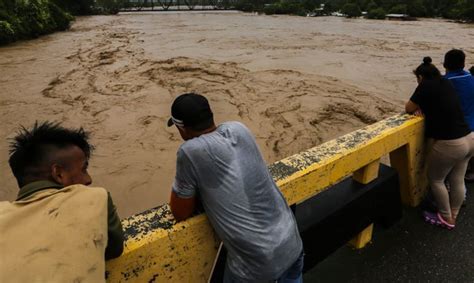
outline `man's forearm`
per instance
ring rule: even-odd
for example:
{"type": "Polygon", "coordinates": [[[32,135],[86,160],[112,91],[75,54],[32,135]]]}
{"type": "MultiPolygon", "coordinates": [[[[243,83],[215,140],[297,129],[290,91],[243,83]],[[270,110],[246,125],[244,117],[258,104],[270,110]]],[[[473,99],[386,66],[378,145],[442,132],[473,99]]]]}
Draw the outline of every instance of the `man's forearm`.
{"type": "Polygon", "coordinates": [[[181,198],[173,191],[172,190],[170,202],[170,206],[172,213],[176,220],[177,222],[182,221],[192,216],[194,211],[195,203],[195,197],[187,198],[181,198]]]}
{"type": "Polygon", "coordinates": [[[105,252],[105,258],[106,260],[118,257],[122,254],[123,250],[124,236],[123,230],[120,219],[118,215],[115,207],[111,198],[110,194],[108,194],[108,241],[107,246],[105,252]]]}

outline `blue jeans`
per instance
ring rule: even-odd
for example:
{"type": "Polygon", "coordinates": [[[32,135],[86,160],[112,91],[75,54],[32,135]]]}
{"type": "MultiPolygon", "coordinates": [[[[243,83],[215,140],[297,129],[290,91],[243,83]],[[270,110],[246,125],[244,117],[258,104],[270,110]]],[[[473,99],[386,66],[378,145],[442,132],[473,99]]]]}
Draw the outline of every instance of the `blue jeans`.
{"type": "MultiPolygon", "coordinates": [[[[286,283],[302,283],[303,281],[302,274],[304,262],[304,255],[303,250],[298,258],[282,275],[277,279],[269,282],[286,283]]],[[[230,283],[245,282],[245,281],[233,275],[228,269],[226,265],[224,273],[224,277],[223,282],[226,283],[230,283]]]]}
{"type": "Polygon", "coordinates": [[[303,281],[302,274],[304,262],[304,254],[303,250],[301,254],[298,258],[290,268],[283,273],[281,277],[276,280],[276,282],[281,283],[302,283],[303,281]]]}

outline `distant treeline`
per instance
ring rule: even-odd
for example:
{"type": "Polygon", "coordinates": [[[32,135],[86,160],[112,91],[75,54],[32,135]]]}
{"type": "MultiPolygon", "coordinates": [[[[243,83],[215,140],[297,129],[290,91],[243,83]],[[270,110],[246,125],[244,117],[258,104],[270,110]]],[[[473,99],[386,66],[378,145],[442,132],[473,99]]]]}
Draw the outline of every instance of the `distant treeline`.
{"type": "Polygon", "coordinates": [[[286,14],[305,15],[309,13],[314,13],[322,15],[338,11],[350,17],[360,17],[363,11],[367,12],[366,17],[374,19],[383,19],[388,13],[405,14],[414,17],[439,17],[474,22],[474,0],[179,0],[122,0],[0,0],[0,45],[21,39],[34,38],[41,35],[68,28],[75,15],[108,14],[113,14],[118,12],[120,8],[129,6],[133,4],[141,6],[161,6],[166,9],[172,5],[184,3],[190,7],[206,4],[215,5],[221,8],[233,8],[244,11],[254,11],[269,14],[286,14]]]}
{"type": "Polygon", "coordinates": [[[246,11],[254,11],[263,12],[267,14],[289,14],[304,15],[316,11],[323,14],[329,14],[333,12],[339,11],[349,17],[356,17],[361,16],[363,11],[367,12],[367,18],[384,19],[385,15],[390,13],[397,14],[406,14],[413,17],[441,17],[451,19],[470,21],[474,21],[474,0],[279,0],[275,1],[247,0],[241,0],[236,4],[236,8],[246,11]],[[324,4],[324,9],[319,11],[321,4],[324,4]]]}
{"type": "Polygon", "coordinates": [[[74,15],[103,14],[117,13],[121,5],[121,0],[26,0],[0,0],[0,45],[15,41],[21,39],[35,38],[41,35],[69,28],[71,21],[74,19],[74,15]]]}

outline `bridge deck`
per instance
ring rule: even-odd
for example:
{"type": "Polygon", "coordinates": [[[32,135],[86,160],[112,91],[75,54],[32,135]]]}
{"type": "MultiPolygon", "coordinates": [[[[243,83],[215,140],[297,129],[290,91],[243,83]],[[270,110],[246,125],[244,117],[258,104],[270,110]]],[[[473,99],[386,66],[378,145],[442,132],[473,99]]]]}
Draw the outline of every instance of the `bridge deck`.
{"type": "Polygon", "coordinates": [[[402,220],[388,230],[375,231],[372,243],[362,250],[354,251],[347,247],[343,247],[305,274],[303,279],[307,282],[472,282],[474,278],[474,221],[474,184],[468,184],[468,193],[467,206],[461,210],[457,226],[454,231],[449,231],[423,223],[419,208],[405,208],[402,220]]]}

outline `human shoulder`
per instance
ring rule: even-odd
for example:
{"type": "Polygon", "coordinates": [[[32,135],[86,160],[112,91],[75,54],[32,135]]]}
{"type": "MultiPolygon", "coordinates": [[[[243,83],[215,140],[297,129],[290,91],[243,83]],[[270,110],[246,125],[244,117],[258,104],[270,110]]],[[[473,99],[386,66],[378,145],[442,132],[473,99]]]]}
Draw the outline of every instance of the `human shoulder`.
{"type": "Polygon", "coordinates": [[[229,121],[223,123],[218,126],[217,130],[223,132],[221,131],[229,130],[235,132],[241,132],[250,133],[250,131],[243,123],[236,121],[229,121]]]}
{"type": "Polygon", "coordinates": [[[108,197],[108,193],[106,189],[101,187],[96,187],[88,186],[80,184],[76,184],[65,187],[59,191],[69,192],[77,194],[82,194],[95,195],[108,197]]]}
{"type": "Polygon", "coordinates": [[[420,94],[430,94],[439,92],[441,90],[446,87],[452,88],[452,84],[451,83],[448,79],[444,78],[439,78],[441,79],[424,80],[418,85],[417,90],[420,94]]]}
{"type": "Polygon", "coordinates": [[[238,121],[226,121],[228,122],[224,122],[218,126],[230,127],[243,128],[247,128],[244,124],[238,121]]]}
{"type": "Polygon", "coordinates": [[[199,155],[206,152],[202,150],[207,147],[216,137],[218,135],[227,138],[235,137],[250,136],[252,135],[250,131],[243,123],[235,121],[228,121],[218,125],[215,131],[186,141],[178,147],[177,156],[178,159],[183,158],[189,158],[192,156],[199,155]]]}
{"type": "Polygon", "coordinates": [[[0,216],[7,213],[13,209],[14,209],[14,206],[12,202],[8,201],[0,201],[0,216]]]}
{"type": "Polygon", "coordinates": [[[74,185],[70,185],[63,188],[63,190],[79,190],[94,191],[107,192],[105,188],[102,187],[88,186],[80,184],[72,184],[74,185]]]}
{"type": "Polygon", "coordinates": [[[416,86],[415,90],[412,95],[410,99],[413,102],[419,105],[423,101],[425,96],[426,96],[426,84],[422,81],[416,86]]]}
{"type": "Polygon", "coordinates": [[[179,159],[185,157],[193,152],[202,148],[201,142],[200,141],[200,137],[198,137],[186,141],[182,143],[179,147],[177,151],[177,158],[179,159]]]}
{"type": "Polygon", "coordinates": [[[462,69],[459,70],[447,72],[444,77],[445,78],[449,80],[456,81],[459,79],[466,79],[473,76],[469,72],[462,69]]]}
{"type": "MultiPolygon", "coordinates": [[[[438,92],[440,88],[440,81],[442,81],[438,79],[434,80],[428,80],[424,79],[419,83],[410,99],[410,100],[418,105],[423,109],[423,108],[426,102],[430,100],[433,95],[438,95],[438,92]]],[[[446,79],[441,79],[444,80],[446,79]]]]}
{"type": "Polygon", "coordinates": [[[189,164],[197,158],[201,158],[207,155],[207,151],[206,138],[201,136],[186,141],[180,145],[177,151],[177,156],[176,156],[178,164],[189,164]]]}

